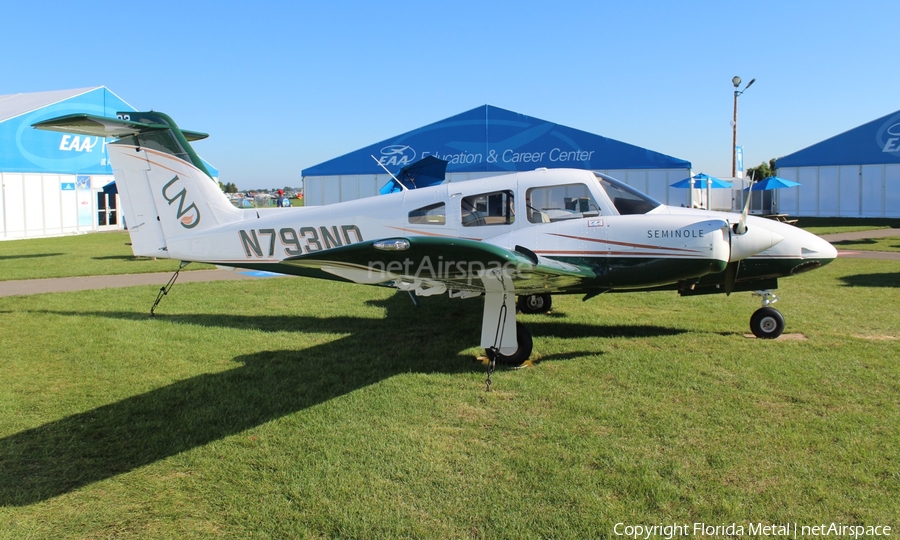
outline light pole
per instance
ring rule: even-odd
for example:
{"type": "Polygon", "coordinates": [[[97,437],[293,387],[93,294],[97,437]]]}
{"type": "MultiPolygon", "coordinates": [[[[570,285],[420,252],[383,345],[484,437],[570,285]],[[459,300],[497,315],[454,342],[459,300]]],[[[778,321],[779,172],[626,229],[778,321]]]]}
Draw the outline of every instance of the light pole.
{"type": "Polygon", "coordinates": [[[733,123],[732,121],[733,131],[732,158],[732,178],[736,177],[736,154],[737,132],[737,113],[738,97],[742,94],[755,82],[755,78],[750,81],[742,90],[738,90],[742,79],[738,76],[734,76],[732,80],[735,89],[734,92],[734,96],[733,123]]]}

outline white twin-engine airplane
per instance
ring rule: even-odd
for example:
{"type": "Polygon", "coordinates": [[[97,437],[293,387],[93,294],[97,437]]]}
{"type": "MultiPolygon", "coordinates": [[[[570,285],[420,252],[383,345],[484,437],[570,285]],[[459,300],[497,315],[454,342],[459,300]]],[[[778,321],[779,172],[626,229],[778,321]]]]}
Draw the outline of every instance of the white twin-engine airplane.
{"type": "Polygon", "coordinates": [[[683,295],[753,291],[763,297],[763,307],[754,313],[749,326],[761,338],[777,338],[784,330],[784,317],[772,307],[777,279],[818,268],[837,257],[833,246],[816,236],[787,224],[743,214],[715,212],[666,206],[612,178],[586,170],[544,169],[432,186],[324,206],[241,210],[231,205],[188,142],[207,135],[180,130],[168,115],[155,112],[128,112],[115,119],[89,115],[70,115],[36,123],[35,128],[117,138],[108,148],[135,255],[161,257],[286,274],[392,287],[421,296],[448,293],[451,298],[484,297],[481,345],[493,361],[513,365],[522,364],[532,353],[531,333],[516,320],[516,294],[523,312],[549,311],[551,294],[584,294],[584,300],[606,292],[676,290],[683,295]]]}

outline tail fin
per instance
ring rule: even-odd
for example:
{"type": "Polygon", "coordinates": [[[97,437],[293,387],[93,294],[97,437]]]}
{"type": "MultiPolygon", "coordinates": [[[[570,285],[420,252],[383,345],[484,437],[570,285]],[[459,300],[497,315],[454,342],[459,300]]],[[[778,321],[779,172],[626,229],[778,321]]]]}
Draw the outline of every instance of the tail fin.
{"type": "Polygon", "coordinates": [[[35,124],[35,128],[119,138],[107,147],[112,165],[135,255],[180,258],[169,250],[169,245],[182,237],[243,219],[243,212],[233,206],[210,175],[205,166],[190,145],[189,141],[205,138],[206,134],[180,130],[169,116],[157,112],[128,112],[119,114],[117,119],[81,114],[52,119],[35,124]]]}

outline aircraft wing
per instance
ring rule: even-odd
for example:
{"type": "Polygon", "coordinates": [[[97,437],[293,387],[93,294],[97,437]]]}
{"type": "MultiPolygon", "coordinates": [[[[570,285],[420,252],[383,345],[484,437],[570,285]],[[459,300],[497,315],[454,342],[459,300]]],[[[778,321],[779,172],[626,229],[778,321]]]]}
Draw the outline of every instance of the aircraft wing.
{"type": "Polygon", "coordinates": [[[354,283],[390,285],[400,289],[413,291],[422,296],[442,293],[448,290],[485,292],[484,276],[501,274],[511,277],[517,294],[557,291],[596,278],[596,273],[590,268],[539,257],[529,250],[518,246],[513,250],[474,240],[439,237],[399,237],[358,243],[284,259],[281,263],[320,270],[354,283]]]}
{"type": "MultiPolygon", "coordinates": [[[[154,131],[164,131],[170,129],[169,125],[148,123],[86,114],[72,114],[35,123],[33,127],[39,129],[99,137],[106,137],[121,138],[154,131]]],[[[188,141],[200,140],[208,137],[208,134],[196,132],[181,130],[188,141]]]]}

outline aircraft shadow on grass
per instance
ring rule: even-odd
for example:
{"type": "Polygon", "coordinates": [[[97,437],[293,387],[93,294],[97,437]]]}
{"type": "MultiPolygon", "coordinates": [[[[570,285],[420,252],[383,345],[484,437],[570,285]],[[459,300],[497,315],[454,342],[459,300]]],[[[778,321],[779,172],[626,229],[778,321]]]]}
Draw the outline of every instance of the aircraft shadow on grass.
{"type": "Polygon", "coordinates": [[[12,255],[8,255],[0,256],[0,261],[8,260],[23,259],[43,258],[50,257],[61,256],[66,254],[62,253],[42,253],[40,254],[32,254],[12,255]]]}
{"type": "MultiPolygon", "coordinates": [[[[153,319],[141,312],[93,312],[86,315],[146,321],[148,325],[188,324],[215,327],[229,327],[267,331],[323,332],[346,335],[328,343],[303,348],[301,338],[297,350],[266,350],[234,358],[240,367],[219,373],[203,374],[0,439],[0,506],[22,506],[49,499],[297,412],[401,373],[482,373],[485,368],[471,357],[454,352],[460,342],[476,344],[480,329],[480,302],[446,304],[438,310],[415,310],[403,294],[373,303],[387,308],[391,315],[380,319],[352,317],[319,318],[306,316],[274,315],[259,317],[231,315],[159,315],[153,319]]],[[[537,336],[578,337],[652,336],[679,334],[684,330],[647,326],[593,326],[528,318],[537,336]]],[[[599,349],[592,351],[580,351],[542,357],[542,361],[603,354],[599,349]]],[[[85,312],[40,312],[84,317],[85,312]]],[[[473,392],[484,391],[480,385],[474,385],[473,392]]]]}
{"type": "Polygon", "coordinates": [[[833,246],[837,247],[841,247],[863,245],[873,245],[877,244],[877,240],[873,239],[853,239],[851,240],[846,240],[831,242],[833,246]]]}
{"type": "Polygon", "coordinates": [[[102,261],[109,260],[119,260],[129,262],[139,262],[146,259],[139,258],[132,255],[111,255],[109,256],[92,257],[92,260],[102,261]]]}
{"type": "Polygon", "coordinates": [[[844,285],[850,287],[883,287],[896,288],[900,287],[900,272],[895,273],[887,273],[865,274],[846,276],[840,278],[844,285]]]}

